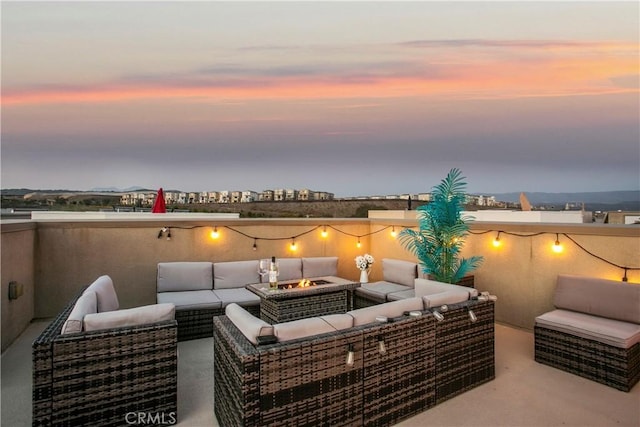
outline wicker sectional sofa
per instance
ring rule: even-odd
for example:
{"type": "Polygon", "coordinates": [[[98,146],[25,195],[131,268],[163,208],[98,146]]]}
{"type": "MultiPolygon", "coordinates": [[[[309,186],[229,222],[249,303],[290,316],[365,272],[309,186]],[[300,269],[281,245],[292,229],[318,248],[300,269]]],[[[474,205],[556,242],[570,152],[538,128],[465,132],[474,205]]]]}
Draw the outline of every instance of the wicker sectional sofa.
{"type": "Polygon", "coordinates": [[[263,426],[368,425],[381,426],[391,425],[424,411],[445,400],[495,378],[494,345],[494,302],[475,299],[449,303],[432,308],[430,299],[415,297],[354,310],[347,313],[330,315],[271,325],[253,316],[237,305],[228,305],[225,316],[214,317],[214,407],[220,426],[263,426]],[[443,314],[440,321],[431,313],[437,310],[443,314]]]}
{"type": "Polygon", "coordinates": [[[174,308],[169,304],[147,306],[118,311],[118,303],[111,279],[107,276],[101,276],[70,301],[32,344],[33,399],[32,404],[33,426],[120,426],[138,422],[142,419],[149,424],[174,424],[177,419],[177,324],[174,318],[174,308]]]}
{"type": "Polygon", "coordinates": [[[534,331],[535,341],[535,361],[543,363],[579,375],[623,391],[629,391],[640,379],[640,286],[603,279],[571,275],[559,275],[557,281],[554,299],[555,309],[536,318],[534,331]]]}
{"type": "MultiPolygon", "coordinates": [[[[420,267],[416,262],[386,258],[382,260],[383,280],[364,284],[359,288],[354,291],[354,306],[358,308],[366,307],[383,303],[393,301],[421,296],[421,292],[417,288],[422,281],[433,282],[419,273],[420,267]]],[[[473,288],[474,284],[474,279],[472,275],[464,278],[462,282],[456,285],[473,288]]],[[[473,296],[477,296],[477,292],[471,291],[473,296]]]]}
{"type": "MultiPolygon", "coordinates": [[[[255,315],[260,314],[260,298],[244,287],[249,284],[260,283],[258,260],[246,260],[248,261],[207,262],[160,262],[157,267],[157,303],[173,303],[176,308],[176,319],[178,323],[178,341],[193,339],[211,337],[213,333],[212,317],[224,314],[225,309],[229,304],[236,303],[255,315]]],[[[325,276],[337,276],[338,257],[311,257],[307,258],[279,258],[279,281],[325,276]]]]}

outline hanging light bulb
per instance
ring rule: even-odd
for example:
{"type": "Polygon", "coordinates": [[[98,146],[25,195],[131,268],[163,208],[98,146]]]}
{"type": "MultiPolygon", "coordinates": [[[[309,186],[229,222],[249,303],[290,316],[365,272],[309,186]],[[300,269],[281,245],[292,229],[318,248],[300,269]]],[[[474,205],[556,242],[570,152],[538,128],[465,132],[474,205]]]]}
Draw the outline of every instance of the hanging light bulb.
{"type": "Polygon", "coordinates": [[[258,239],[254,238],[254,242],[252,247],[253,251],[256,251],[257,249],[257,240],[258,239]]]}
{"type": "Polygon", "coordinates": [[[560,253],[563,251],[563,247],[559,241],[559,236],[557,232],[556,234],[556,240],[553,245],[552,248],[552,250],[556,253],[560,253]]]}
{"type": "Polygon", "coordinates": [[[171,239],[171,232],[169,227],[166,228],[167,234],[166,240],[170,241],[171,239]]]}
{"type": "Polygon", "coordinates": [[[361,244],[359,236],[356,244],[357,249],[358,248],[361,248],[361,244]]]}
{"type": "Polygon", "coordinates": [[[211,231],[210,235],[212,239],[218,239],[219,237],[219,233],[217,229],[217,227],[216,225],[212,231],[211,231]]]}
{"type": "Polygon", "coordinates": [[[346,365],[349,366],[353,366],[354,364],[354,355],[355,357],[354,350],[354,345],[349,343],[348,348],[346,360],[346,365]]]}
{"type": "Polygon", "coordinates": [[[499,247],[501,246],[500,235],[501,232],[499,230],[498,233],[496,237],[493,242],[493,246],[495,247],[499,247]]]}
{"type": "Polygon", "coordinates": [[[395,230],[395,226],[392,226],[391,236],[394,238],[397,236],[397,232],[395,230]]]}
{"type": "Polygon", "coordinates": [[[387,353],[386,347],[384,339],[385,338],[381,335],[379,335],[378,338],[378,346],[379,354],[384,355],[387,353]]]}
{"type": "Polygon", "coordinates": [[[297,249],[297,245],[294,238],[292,238],[292,241],[290,245],[290,250],[292,251],[296,251],[297,249]]]}
{"type": "Polygon", "coordinates": [[[321,233],[321,237],[323,238],[327,238],[328,234],[326,227],[325,225],[323,228],[323,231],[321,233]]]}

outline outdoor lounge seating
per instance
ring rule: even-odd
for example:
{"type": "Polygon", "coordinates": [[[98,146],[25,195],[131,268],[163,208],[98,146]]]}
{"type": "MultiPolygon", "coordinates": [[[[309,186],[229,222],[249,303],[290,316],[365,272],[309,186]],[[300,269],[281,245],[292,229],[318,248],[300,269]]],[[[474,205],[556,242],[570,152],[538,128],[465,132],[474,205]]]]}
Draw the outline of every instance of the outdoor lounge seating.
{"type": "Polygon", "coordinates": [[[559,275],[555,292],[554,303],[556,309],[537,317],[535,321],[535,360],[542,363],[579,375],[623,391],[629,391],[640,379],[640,286],[602,279],[570,275],[559,275]]]}
{"type": "MultiPolygon", "coordinates": [[[[169,262],[159,263],[157,267],[157,303],[173,303],[176,308],[176,319],[178,323],[178,337],[179,341],[213,336],[212,317],[222,315],[229,304],[236,303],[256,315],[260,315],[260,297],[244,288],[249,284],[261,283],[258,260],[246,260],[248,261],[208,262],[169,262]]],[[[279,258],[279,281],[337,275],[337,257],[312,257],[308,258],[279,258]]]]}
{"type": "Polygon", "coordinates": [[[393,259],[382,259],[383,280],[364,284],[354,291],[354,304],[356,308],[360,308],[398,300],[455,290],[469,293],[471,297],[479,295],[473,287],[473,275],[463,281],[464,287],[460,284],[447,284],[419,277],[419,264],[412,262],[393,259]]]}
{"type": "Polygon", "coordinates": [[[177,418],[177,326],[174,316],[174,308],[170,303],[119,310],[117,296],[110,278],[102,275],[68,303],[32,344],[33,403],[33,426],[66,425],[121,426],[138,420],[138,413],[168,422],[177,418]]]}
{"type": "Polygon", "coordinates": [[[281,324],[271,325],[253,316],[237,305],[228,305],[225,316],[214,317],[214,411],[221,426],[299,425],[390,425],[412,416],[495,377],[494,344],[494,301],[465,300],[447,305],[443,320],[438,321],[425,306],[424,298],[409,298],[354,310],[347,313],[298,320],[281,324]]]}

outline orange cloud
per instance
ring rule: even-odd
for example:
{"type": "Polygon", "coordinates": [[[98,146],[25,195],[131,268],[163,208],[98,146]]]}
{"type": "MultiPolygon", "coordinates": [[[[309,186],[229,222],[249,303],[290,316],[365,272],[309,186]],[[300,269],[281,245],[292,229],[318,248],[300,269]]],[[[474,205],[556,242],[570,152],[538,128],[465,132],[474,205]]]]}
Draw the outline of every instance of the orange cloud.
{"type": "Polygon", "coordinates": [[[421,56],[422,65],[412,56],[416,66],[409,72],[402,69],[379,71],[359,70],[357,66],[346,68],[345,76],[338,73],[324,75],[259,75],[239,78],[227,77],[222,85],[213,80],[205,83],[176,84],[172,82],[109,84],[73,88],[32,90],[5,89],[2,100],[3,106],[67,103],[102,103],[144,100],[228,100],[277,99],[357,99],[394,97],[441,96],[460,98],[508,98],[538,96],[564,96],[590,94],[594,95],[625,92],[638,92],[638,87],[624,87],[615,83],[618,78],[638,74],[637,44],[619,43],[603,43],[584,46],[567,43],[542,44],[484,43],[481,48],[454,55],[449,51],[421,56]],[[428,73],[433,67],[438,73],[428,73]]]}

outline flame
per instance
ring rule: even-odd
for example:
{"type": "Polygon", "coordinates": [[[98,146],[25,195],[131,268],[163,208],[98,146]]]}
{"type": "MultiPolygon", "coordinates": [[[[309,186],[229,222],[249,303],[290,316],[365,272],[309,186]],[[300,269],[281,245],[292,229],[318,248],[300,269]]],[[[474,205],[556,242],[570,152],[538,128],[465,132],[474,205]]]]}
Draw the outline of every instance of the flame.
{"type": "Polygon", "coordinates": [[[302,279],[298,284],[297,287],[302,288],[303,288],[307,287],[312,286],[312,282],[310,280],[306,279],[302,279]]]}

